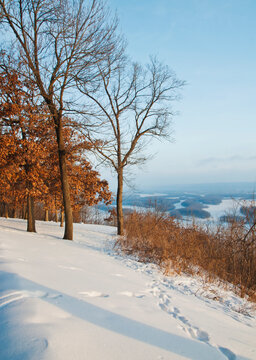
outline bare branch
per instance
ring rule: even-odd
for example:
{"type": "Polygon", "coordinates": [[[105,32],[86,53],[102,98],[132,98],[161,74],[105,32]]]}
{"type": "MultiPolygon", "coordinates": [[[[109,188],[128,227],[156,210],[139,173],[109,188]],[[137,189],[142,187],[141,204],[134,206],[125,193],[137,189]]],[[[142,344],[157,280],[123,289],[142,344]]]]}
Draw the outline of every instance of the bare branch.
{"type": "MultiPolygon", "coordinates": [[[[87,106],[91,107],[91,101],[96,107],[97,116],[93,120],[97,125],[97,129],[101,129],[101,142],[96,144],[93,149],[100,157],[105,159],[116,171],[118,180],[117,199],[118,231],[120,235],[123,233],[122,206],[123,172],[128,165],[136,165],[146,161],[147,157],[143,156],[141,153],[144,144],[143,139],[147,137],[168,138],[170,131],[171,120],[173,113],[170,107],[172,101],[178,98],[178,92],[184,83],[176,78],[175,74],[155,59],[151,59],[151,62],[145,70],[137,64],[130,64],[124,56],[118,60],[120,61],[112,66],[109,60],[99,68],[102,81],[101,87],[92,95],[88,92],[86,84],[80,83],[80,89],[89,99],[87,106]]],[[[92,128],[89,136],[93,139],[100,134],[92,128]]]]}

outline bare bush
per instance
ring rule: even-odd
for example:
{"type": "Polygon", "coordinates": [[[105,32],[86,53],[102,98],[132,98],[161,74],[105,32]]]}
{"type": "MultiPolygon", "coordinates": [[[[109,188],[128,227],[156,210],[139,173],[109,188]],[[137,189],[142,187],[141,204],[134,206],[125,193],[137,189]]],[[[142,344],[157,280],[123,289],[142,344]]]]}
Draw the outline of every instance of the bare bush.
{"type": "Polygon", "coordinates": [[[139,213],[135,211],[125,217],[125,236],[117,239],[116,246],[126,253],[135,255],[141,262],[152,262],[159,265],[166,272],[174,271],[179,273],[184,272],[192,274],[201,273],[206,274],[206,278],[210,281],[220,279],[233,284],[237,292],[242,296],[249,295],[252,300],[256,301],[256,250],[255,229],[249,228],[245,221],[233,221],[226,226],[220,225],[214,229],[196,224],[186,224],[177,221],[165,213],[155,212],[139,213]]]}

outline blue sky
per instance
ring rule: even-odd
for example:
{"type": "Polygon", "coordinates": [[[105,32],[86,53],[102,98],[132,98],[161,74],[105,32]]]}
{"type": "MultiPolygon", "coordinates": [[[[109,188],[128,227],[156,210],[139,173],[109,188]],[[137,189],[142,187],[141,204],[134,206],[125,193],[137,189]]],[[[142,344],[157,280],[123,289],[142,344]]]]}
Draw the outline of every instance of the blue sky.
{"type": "Polygon", "coordinates": [[[138,188],[143,184],[164,186],[181,183],[227,182],[244,181],[256,182],[256,16],[256,0],[108,0],[112,10],[116,9],[120,20],[120,27],[128,41],[128,53],[135,60],[143,63],[147,62],[149,55],[155,55],[174,70],[179,78],[187,82],[181,101],[174,104],[174,109],[180,112],[174,119],[174,143],[155,142],[149,151],[156,156],[140,169],[134,168],[132,172],[135,184],[138,188]]]}

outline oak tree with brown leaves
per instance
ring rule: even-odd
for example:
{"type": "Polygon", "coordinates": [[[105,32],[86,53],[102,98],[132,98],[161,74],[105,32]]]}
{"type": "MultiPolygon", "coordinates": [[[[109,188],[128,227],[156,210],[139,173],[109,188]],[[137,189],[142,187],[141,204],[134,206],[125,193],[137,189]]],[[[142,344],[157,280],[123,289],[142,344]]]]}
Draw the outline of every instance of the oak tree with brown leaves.
{"type": "Polygon", "coordinates": [[[58,148],[59,164],[65,214],[65,228],[64,239],[73,240],[73,225],[66,151],[63,133],[63,118],[66,112],[79,106],[75,92],[77,81],[82,81],[88,84],[93,82],[98,74],[98,65],[108,57],[114,59],[118,40],[116,34],[116,20],[112,19],[103,0],[78,0],[74,1],[68,0],[0,0],[0,20],[3,30],[8,30],[8,37],[12,41],[11,46],[18,51],[28,69],[27,73],[34,82],[49,111],[54,124],[58,148]]]}
{"type": "MultiPolygon", "coordinates": [[[[15,206],[27,199],[27,205],[28,231],[35,231],[35,221],[33,209],[34,200],[44,203],[47,218],[48,209],[54,206],[55,210],[63,208],[61,193],[61,182],[58,167],[57,144],[54,134],[54,124],[44,120],[50,115],[46,107],[39,103],[32,83],[25,81],[22,75],[18,70],[2,64],[0,68],[0,165],[1,172],[0,185],[0,195],[3,203],[15,206]]],[[[63,131],[67,157],[67,166],[71,184],[71,196],[72,208],[77,211],[85,204],[92,205],[102,201],[108,203],[111,198],[107,182],[99,178],[99,174],[92,170],[91,164],[85,159],[84,152],[90,146],[83,136],[70,127],[70,119],[65,117],[63,131]]]]}
{"type": "Polygon", "coordinates": [[[50,116],[37,104],[37,97],[32,84],[23,82],[18,72],[7,66],[2,64],[0,70],[0,121],[1,129],[0,140],[1,144],[0,157],[1,176],[0,183],[0,194],[9,202],[11,198],[13,203],[27,201],[27,217],[28,221],[27,230],[31,232],[35,232],[35,222],[33,209],[34,203],[34,198],[40,196],[41,193],[47,191],[47,188],[43,182],[41,174],[43,170],[41,165],[45,156],[46,150],[44,142],[43,129],[42,125],[45,121],[45,117],[50,116]]]}

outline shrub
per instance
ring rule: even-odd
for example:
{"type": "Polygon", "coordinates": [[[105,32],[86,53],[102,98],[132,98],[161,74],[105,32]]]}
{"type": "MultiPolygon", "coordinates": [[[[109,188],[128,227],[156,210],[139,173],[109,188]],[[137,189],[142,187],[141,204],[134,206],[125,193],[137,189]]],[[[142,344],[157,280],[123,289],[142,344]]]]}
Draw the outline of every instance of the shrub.
{"type": "Polygon", "coordinates": [[[192,274],[204,272],[209,281],[218,278],[233,284],[242,297],[247,293],[255,302],[256,298],[256,243],[254,226],[249,229],[246,220],[237,221],[235,218],[225,226],[219,224],[215,229],[197,224],[185,224],[160,211],[141,213],[135,211],[126,215],[125,222],[125,236],[117,239],[116,246],[126,253],[135,255],[139,261],[146,262],[152,262],[158,265],[166,272],[173,270],[177,272],[186,272],[192,274]]]}

